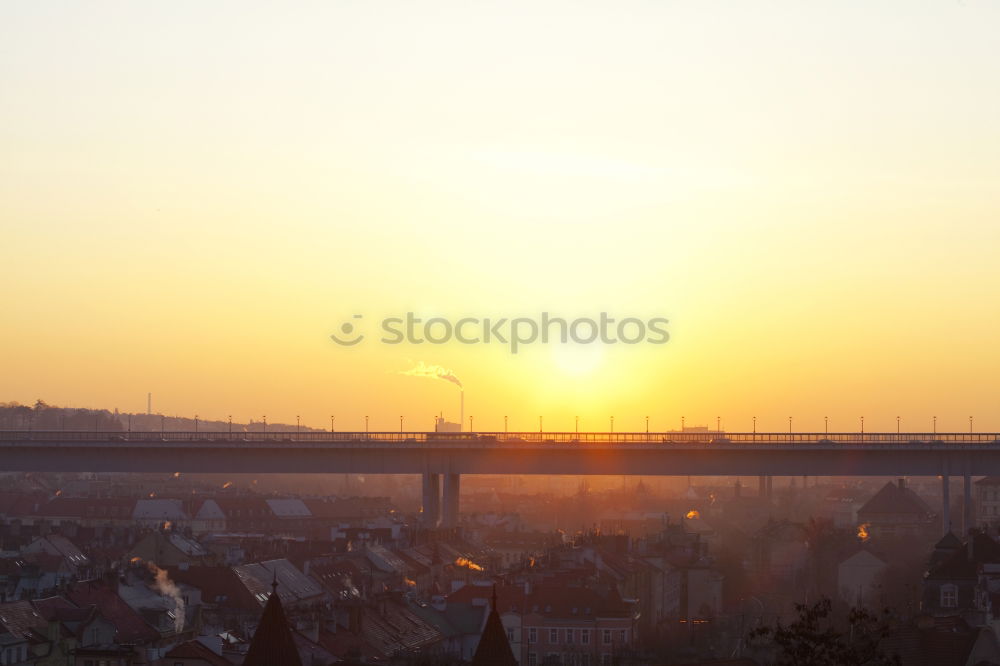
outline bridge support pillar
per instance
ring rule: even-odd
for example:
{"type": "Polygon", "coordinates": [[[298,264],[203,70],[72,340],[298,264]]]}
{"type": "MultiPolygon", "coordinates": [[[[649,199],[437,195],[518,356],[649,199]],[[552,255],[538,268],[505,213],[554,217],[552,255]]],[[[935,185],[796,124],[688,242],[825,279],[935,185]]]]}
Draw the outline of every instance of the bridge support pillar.
{"type": "Polygon", "coordinates": [[[964,474],[963,495],[963,532],[966,536],[974,525],[974,514],[972,500],[972,482],[971,475],[967,468],[964,474]]]}
{"type": "Polygon", "coordinates": [[[423,510],[422,521],[425,527],[433,528],[437,526],[441,518],[440,474],[425,473],[423,476],[422,497],[423,510]]]}
{"type": "Polygon", "coordinates": [[[945,535],[952,531],[950,499],[950,481],[948,473],[946,469],[942,477],[942,530],[945,535]]]}
{"type": "Polygon", "coordinates": [[[442,527],[451,528],[457,527],[459,523],[460,501],[460,474],[454,474],[450,473],[444,476],[442,518],[442,527]]]}

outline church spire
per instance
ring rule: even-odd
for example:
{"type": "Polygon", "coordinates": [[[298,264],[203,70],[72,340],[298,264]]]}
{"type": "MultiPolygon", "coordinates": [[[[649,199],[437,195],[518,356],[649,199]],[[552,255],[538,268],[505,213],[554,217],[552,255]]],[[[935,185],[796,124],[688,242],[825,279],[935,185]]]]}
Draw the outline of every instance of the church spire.
{"type": "Polygon", "coordinates": [[[491,599],[491,607],[478,645],[472,660],[472,666],[517,666],[517,662],[511,649],[507,635],[499,615],[496,585],[494,583],[491,599]]]}
{"type": "Polygon", "coordinates": [[[250,645],[242,666],[303,666],[277,591],[278,584],[276,567],[273,572],[272,591],[265,605],[261,619],[250,645]]]}

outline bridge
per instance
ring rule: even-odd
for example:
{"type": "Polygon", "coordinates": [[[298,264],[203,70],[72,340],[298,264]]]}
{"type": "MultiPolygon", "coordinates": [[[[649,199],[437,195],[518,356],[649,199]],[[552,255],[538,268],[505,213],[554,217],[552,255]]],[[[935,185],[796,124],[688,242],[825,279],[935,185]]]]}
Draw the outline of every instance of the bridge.
{"type": "Polygon", "coordinates": [[[0,431],[0,471],[65,472],[303,473],[418,474],[423,477],[424,516],[427,523],[449,526],[457,523],[461,474],[508,474],[722,476],[758,476],[760,495],[771,495],[771,476],[941,476],[944,530],[950,529],[949,476],[964,477],[965,515],[963,529],[972,525],[972,475],[1000,475],[1000,433],[735,433],[713,432],[363,432],[123,432],[0,431]]]}

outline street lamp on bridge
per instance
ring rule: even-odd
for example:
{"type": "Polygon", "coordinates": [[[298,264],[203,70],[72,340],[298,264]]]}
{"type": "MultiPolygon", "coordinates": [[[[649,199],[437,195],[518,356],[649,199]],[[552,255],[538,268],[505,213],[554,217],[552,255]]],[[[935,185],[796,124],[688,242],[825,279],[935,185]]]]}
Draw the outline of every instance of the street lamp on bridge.
{"type": "Polygon", "coordinates": [[[613,433],[614,431],[614,416],[611,416],[610,419],[610,432],[613,433]]]}

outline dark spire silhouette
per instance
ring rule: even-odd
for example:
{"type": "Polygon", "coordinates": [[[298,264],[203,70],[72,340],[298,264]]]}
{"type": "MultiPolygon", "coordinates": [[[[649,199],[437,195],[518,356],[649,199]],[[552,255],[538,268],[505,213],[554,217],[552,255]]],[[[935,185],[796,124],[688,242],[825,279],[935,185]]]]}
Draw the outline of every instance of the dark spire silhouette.
{"type": "Polygon", "coordinates": [[[517,666],[517,661],[514,656],[509,643],[506,630],[504,628],[497,609],[497,602],[496,585],[494,584],[492,594],[490,611],[478,645],[472,660],[472,666],[517,666]]]}
{"type": "Polygon", "coordinates": [[[260,623],[251,641],[243,666],[303,666],[277,592],[278,585],[275,568],[272,584],[272,592],[265,605],[260,623]]]}

